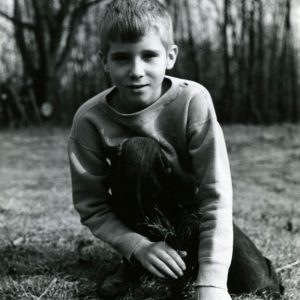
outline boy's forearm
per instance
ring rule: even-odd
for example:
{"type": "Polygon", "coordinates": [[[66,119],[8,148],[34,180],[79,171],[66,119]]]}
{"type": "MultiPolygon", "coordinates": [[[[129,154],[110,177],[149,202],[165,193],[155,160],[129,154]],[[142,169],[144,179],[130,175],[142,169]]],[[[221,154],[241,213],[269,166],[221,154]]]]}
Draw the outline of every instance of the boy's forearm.
{"type": "MultiPolygon", "coordinates": [[[[232,215],[230,201],[222,200],[220,199],[215,201],[223,203],[223,205],[214,204],[211,199],[206,199],[206,205],[201,207],[202,216],[199,238],[199,248],[198,255],[199,269],[197,279],[195,284],[199,286],[211,286],[226,289],[227,287],[227,278],[232,256],[233,242],[233,234],[232,215]]],[[[228,191],[228,197],[230,197],[230,191],[228,191]]],[[[227,197],[224,191],[225,195],[222,197],[227,197]]]]}
{"type": "MultiPolygon", "coordinates": [[[[197,196],[201,199],[200,212],[202,216],[201,220],[201,224],[199,232],[199,243],[198,258],[199,268],[196,285],[203,286],[208,286],[227,289],[227,283],[228,273],[232,257],[233,247],[233,233],[232,210],[232,194],[231,181],[230,180],[223,182],[217,182],[213,184],[208,184],[199,189],[202,192],[197,196]]],[[[230,176],[230,172],[224,172],[224,176],[230,176]]]]}
{"type": "Polygon", "coordinates": [[[82,224],[86,225],[92,232],[97,237],[109,244],[129,260],[135,248],[141,243],[147,239],[143,236],[134,232],[122,223],[114,213],[108,202],[109,195],[105,188],[107,180],[107,172],[104,163],[104,159],[100,159],[101,154],[90,151],[87,147],[83,147],[76,140],[72,139],[69,142],[69,158],[72,182],[73,190],[73,200],[75,209],[79,212],[82,224]]]}
{"type": "Polygon", "coordinates": [[[199,270],[196,285],[217,287],[227,289],[227,278],[232,256],[233,242],[232,203],[232,192],[231,177],[227,153],[224,139],[222,131],[217,121],[213,119],[202,124],[196,124],[191,128],[190,151],[193,159],[196,177],[199,183],[197,195],[201,217],[201,225],[199,231],[199,249],[198,254],[199,270]]]}
{"type": "Polygon", "coordinates": [[[125,258],[130,262],[132,255],[137,247],[148,240],[147,238],[133,231],[126,226],[117,218],[113,212],[109,212],[107,215],[103,215],[100,217],[94,217],[82,223],[87,226],[88,226],[94,235],[110,245],[116,250],[125,258]]]}
{"type": "MultiPolygon", "coordinates": [[[[80,191],[77,186],[77,190],[73,193],[74,206],[80,215],[82,224],[87,226],[95,236],[99,238],[110,245],[115,249],[123,256],[130,261],[133,252],[138,245],[147,239],[143,236],[133,231],[122,223],[120,219],[115,214],[104,198],[103,194],[101,198],[101,191],[97,192],[93,195],[90,190],[80,191]]],[[[83,181],[84,173],[81,177],[81,181],[83,181]]]]}

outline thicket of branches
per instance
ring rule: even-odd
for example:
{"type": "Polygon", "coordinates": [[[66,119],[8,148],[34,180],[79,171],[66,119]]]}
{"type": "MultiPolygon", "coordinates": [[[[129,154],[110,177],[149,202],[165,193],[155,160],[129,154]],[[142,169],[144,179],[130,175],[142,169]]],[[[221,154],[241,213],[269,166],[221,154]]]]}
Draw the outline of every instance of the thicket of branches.
{"type": "MultiPolygon", "coordinates": [[[[212,94],[219,118],[223,122],[267,123],[288,121],[295,122],[299,120],[300,111],[299,92],[298,59],[291,14],[295,3],[290,0],[164,0],[174,19],[175,37],[180,49],[179,60],[171,74],[203,83],[212,94]]],[[[4,21],[12,24],[11,31],[1,25],[0,30],[8,45],[16,45],[11,51],[4,51],[8,46],[4,43],[0,57],[0,88],[1,97],[0,116],[2,125],[8,124],[12,120],[17,120],[23,124],[43,122],[44,119],[51,118],[59,122],[68,123],[79,105],[93,95],[107,87],[107,80],[99,63],[97,53],[99,48],[98,27],[101,20],[99,16],[106,0],[13,0],[13,8],[11,12],[0,6],[0,26],[4,21]]]]}

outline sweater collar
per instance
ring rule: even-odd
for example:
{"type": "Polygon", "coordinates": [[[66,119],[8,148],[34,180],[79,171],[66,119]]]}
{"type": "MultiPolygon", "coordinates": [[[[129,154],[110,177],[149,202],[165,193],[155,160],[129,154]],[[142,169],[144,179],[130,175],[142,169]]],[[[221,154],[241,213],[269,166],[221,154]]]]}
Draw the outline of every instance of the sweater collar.
{"type": "Polygon", "coordinates": [[[170,86],[168,90],[159,98],[153,103],[147,107],[139,111],[132,113],[125,114],[118,111],[111,106],[108,102],[108,96],[117,88],[114,86],[110,88],[104,93],[99,102],[99,103],[104,111],[118,120],[123,119],[138,119],[142,118],[143,119],[146,114],[148,118],[153,114],[150,112],[156,113],[162,109],[162,108],[170,103],[175,99],[178,92],[178,88],[179,84],[177,79],[173,77],[169,76],[165,76],[165,80],[170,80],[170,86]]]}

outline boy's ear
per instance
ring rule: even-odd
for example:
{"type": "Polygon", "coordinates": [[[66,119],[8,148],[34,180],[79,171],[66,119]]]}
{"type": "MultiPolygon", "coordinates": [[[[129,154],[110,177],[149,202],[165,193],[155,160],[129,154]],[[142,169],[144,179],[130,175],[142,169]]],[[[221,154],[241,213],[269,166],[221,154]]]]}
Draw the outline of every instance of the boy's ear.
{"type": "Polygon", "coordinates": [[[108,71],[107,66],[107,59],[106,55],[104,55],[102,51],[99,51],[98,55],[99,57],[104,70],[107,74],[108,71]]]}
{"type": "Polygon", "coordinates": [[[167,62],[166,69],[168,70],[172,69],[176,61],[176,60],[178,53],[178,49],[177,45],[171,45],[170,47],[169,45],[167,56],[167,62]]]}

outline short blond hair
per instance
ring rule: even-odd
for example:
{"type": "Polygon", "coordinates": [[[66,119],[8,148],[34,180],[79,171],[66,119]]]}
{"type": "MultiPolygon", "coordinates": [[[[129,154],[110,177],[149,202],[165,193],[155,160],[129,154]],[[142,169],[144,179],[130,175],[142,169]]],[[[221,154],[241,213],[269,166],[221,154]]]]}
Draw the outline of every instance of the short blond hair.
{"type": "Polygon", "coordinates": [[[109,41],[134,42],[138,41],[149,29],[154,28],[160,36],[162,43],[166,48],[170,45],[174,44],[172,18],[164,5],[157,0],[113,0],[107,5],[101,20],[100,31],[100,49],[103,54],[106,55],[109,49],[109,41]]]}

